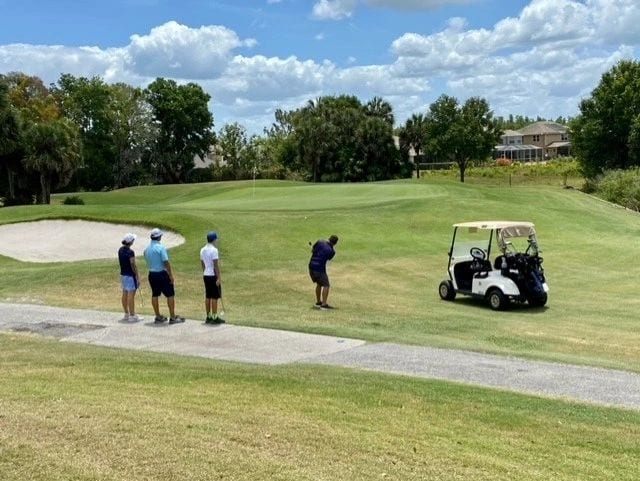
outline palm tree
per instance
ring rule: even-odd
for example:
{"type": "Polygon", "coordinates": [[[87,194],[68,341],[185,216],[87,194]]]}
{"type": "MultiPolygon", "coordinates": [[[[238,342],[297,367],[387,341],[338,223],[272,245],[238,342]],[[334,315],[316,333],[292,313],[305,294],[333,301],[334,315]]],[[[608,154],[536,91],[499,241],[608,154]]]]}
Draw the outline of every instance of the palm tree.
{"type": "Polygon", "coordinates": [[[390,103],[386,101],[380,97],[375,96],[366,104],[365,109],[367,115],[371,116],[378,117],[384,120],[392,126],[393,126],[394,122],[394,118],[393,109],[390,103]]]}
{"type": "Polygon", "coordinates": [[[53,121],[33,124],[26,134],[26,151],[25,164],[28,169],[38,174],[40,178],[41,192],[40,204],[50,204],[51,187],[62,187],[68,184],[73,174],[79,166],[81,157],[81,143],[79,133],[76,126],[67,119],[59,119],[53,121]]]}
{"type": "Polygon", "coordinates": [[[420,178],[419,163],[418,158],[422,151],[427,139],[427,120],[423,114],[413,114],[406,122],[404,127],[400,130],[400,144],[401,148],[408,150],[412,147],[415,153],[416,177],[420,178]]]}

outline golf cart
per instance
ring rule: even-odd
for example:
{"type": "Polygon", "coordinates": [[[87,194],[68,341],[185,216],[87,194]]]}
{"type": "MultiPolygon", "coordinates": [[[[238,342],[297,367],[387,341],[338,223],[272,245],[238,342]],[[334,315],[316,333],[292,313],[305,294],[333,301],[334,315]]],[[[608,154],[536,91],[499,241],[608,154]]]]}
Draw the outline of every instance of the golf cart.
{"type": "Polygon", "coordinates": [[[530,307],[540,307],[546,305],[548,289],[542,266],[543,259],[540,257],[534,224],[527,222],[501,221],[482,221],[454,224],[453,238],[449,255],[448,271],[449,279],[442,281],[439,287],[439,295],[444,300],[453,300],[457,293],[487,300],[491,308],[495,310],[505,309],[511,301],[522,303],[527,302],[530,307]]]}

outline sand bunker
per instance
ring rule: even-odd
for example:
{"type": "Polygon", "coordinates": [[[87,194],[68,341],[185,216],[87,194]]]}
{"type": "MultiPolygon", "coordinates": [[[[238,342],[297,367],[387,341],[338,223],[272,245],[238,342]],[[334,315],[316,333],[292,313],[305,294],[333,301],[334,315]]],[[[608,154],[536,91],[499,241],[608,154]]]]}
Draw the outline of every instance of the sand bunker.
{"type": "MultiPolygon", "coordinates": [[[[0,255],[6,256],[28,262],[64,262],[97,259],[117,259],[117,253],[125,234],[131,232],[138,236],[132,247],[137,256],[141,256],[144,249],[149,243],[150,227],[77,220],[42,220],[44,221],[28,222],[0,225],[0,255]]],[[[162,243],[168,248],[183,244],[186,240],[180,235],[163,229],[164,233],[162,243]]]]}

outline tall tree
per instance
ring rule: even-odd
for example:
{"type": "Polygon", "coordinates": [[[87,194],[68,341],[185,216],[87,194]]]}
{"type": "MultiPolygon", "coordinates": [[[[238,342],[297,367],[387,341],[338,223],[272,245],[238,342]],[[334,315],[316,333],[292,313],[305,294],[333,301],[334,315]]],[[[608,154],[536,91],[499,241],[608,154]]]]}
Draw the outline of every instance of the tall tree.
{"type": "Polygon", "coordinates": [[[443,94],[438,100],[430,105],[427,122],[428,149],[434,153],[440,158],[448,158],[457,163],[460,173],[460,181],[464,183],[466,167],[474,160],[482,160],[490,156],[501,135],[501,130],[493,116],[488,103],[485,99],[474,97],[469,99],[460,108],[457,99],[443,94]]]}
{"type": "Polygon", "coordinates": [[[17,111],[10,105],[8,97],[8,86],[4,83],[0,81],[0,165],[6,173],[7,177],[8,195],[10,199],[15,199],[15,175],[20,170],[20,166],[22,143],[22,130],[17,111]]]}
{"type": "Polygon", "coordinates": [[[399,139],[400,143],[400,148],[408,154],[408,151],[413,148],[415,155],[414,159],[416,172],[416,177],[419,178],[420,174],[419,156],[424,153],[424,147],[427,141],[427,125],[425,117],[423,114],[413,114],[405,123],[404,127],[400,129],[399,139]]]}
{"type": "Polygon", "coordinates": [[[142,163],[144,159],[149,158],[154,147],[158,134],[158,127],[153,120],[153,113],[150,106],[147,102],[142,90],[125,84],[120,83],[110,86],[111,96],[111,106],[110,113],[112,128],[112,137],[116,154],[116,160],[114,172],[114,187],[123,187],[153,180],[144,169],[142,163]]]}
{"type": "Polygon", "coordinates": [[[35,76],[30,76],[20,72],[12,72],[5,75],[0,75],[0,80],[7,85],[9,90],[8,95],[10,104],[19,111],[22,120],[26,123],[48,122],[60,118],[61,114],[56,98],[52,94],[50,90],[45,86],[41,79],[35,76]]]}
{"type": "Polygon", "coordinates": [[[217,141],[217,144],[221,151],[225,162],[235,179],[247,178],[251,170],[251,166],[247,165],[247,147],[248,143],[246,129],[238,123],[227,124],[220,130],[217,141]]]}
{"type": "Polygon", "coordinates": [[[76,183],[78,187],[94,190],[113,187],[116,183],[115,176],[117,154],[114,139],[114,126],[112,98],[110,86],[98,77],[87,78],[83,77],[75,77],[69,74],[63,74],[52,90],[61,108],[63,115],[74,122],[80,130],[83,146],[83,163],[76,175],[76,183]]]}
{"type": "Polygon", "coordinates": [[[585,175],[592,178],[609,169],[623,169],[640,165],[640,61],[625,60],[620,62],[602,76],[600,83],[592,92],[591,96],[580,103],[580,115],[570,122],[570,128],[573,150],[577,155],[585,175]]]}
{"type": "Polygon", "coordinates": [[[194,168],[194,158],[196,154],[203,157],[214,142],[215,138],[213,131],[213,116],[208,107],[210,96],[198,85],[194,83],[179,85],[173,80],[158,78],[147,87],[148,100],[152,108],[155,120],[159,123],[159,132],[155,150],[151,159],[151,165],[156,171],[158,178],[161,182],[185,182],[188,172],[194,168]]]}
{"type": "Polygon", "coordinates": [[[411,167],[402,163],[400,152],[396,147],[393,138],[393,130],[392,125],[386,118],[375,116],[369,116],[356,127],[356,135],[357,143],[356,154],[353,160],[348,166],[348,170],[345,174],[345,180],[354,181],[371,181],[399,177],[404,177],[411,174],[411,167]]]}
{"type": "Polygon", "coordinates": [[[79,165],[81,157],[81,142],[78,130],[75,124],[64,118],[48,122],[34,123],[25,134],[26,153],[25,164],[28,169],[34,172],[39,176],[41,190],[39,202],[45,204],[50,203],[50,196],[52,188],[64,187],[70,181],[71,177],[79,165]]]}
{"type": "Polygon", "coordinates": [[[314,181],[335,182],[377,180],[388,179],[403,175],[404,170],[394,144],[391,119],[393,114],[385,108],[385,102],[375,98],[365,106],[354,96],[341,95],[324,97],[311,101],[304,107],[291,113],[290,118],[292,133],[290,137],[296,145],[297,158],[304,169],[307,178],[314,181]],[[369,129],[377,135],[369,135],[369,129]]]}
{"type": "Polygon", "coordinates": [[[376,96],[371,99],[365,106],[365,110],[367,115],[380,118],[386,122],[392,127],[394,123],[394,118],[393,109],[390,103],[381,98],[376,96]]]}

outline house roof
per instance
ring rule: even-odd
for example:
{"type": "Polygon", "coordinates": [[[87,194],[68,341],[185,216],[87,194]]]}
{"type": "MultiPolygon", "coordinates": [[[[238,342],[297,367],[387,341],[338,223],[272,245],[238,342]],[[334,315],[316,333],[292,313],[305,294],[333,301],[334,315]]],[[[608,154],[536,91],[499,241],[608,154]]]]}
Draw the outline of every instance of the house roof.
{"type": "Polygon", "coordinates": [[[509,144],[511,145],[497,145],[494,149],[500,152],[509,151],[513,151],[534,150],[543,150],[543,148],[538,146],[526,144],[526,145],[519,144],[517,145],[509,144]]]}
{"type": "Polygon", "coordinates": [[[518,131],[514,130],[505,130],[503,134],[502,133],[503,138],[505,136],[513,137],[514,136],[522,137],[522,133],[518,131]]]}
{"type": "Polygon", "coordinates": [[[519,130],[522,135],[532,135],[555,134],[561,134],[567,132],[567,127],[561,124],[554,122],[545,121],[541,121],[530,124],[519,130]]]}
{"type": "Polygon", "coordinates": [[[551,148],[571,147],[571,142],[569,141],[555,141],[557,142],[553,142],[546,147],[551,148]]]}

